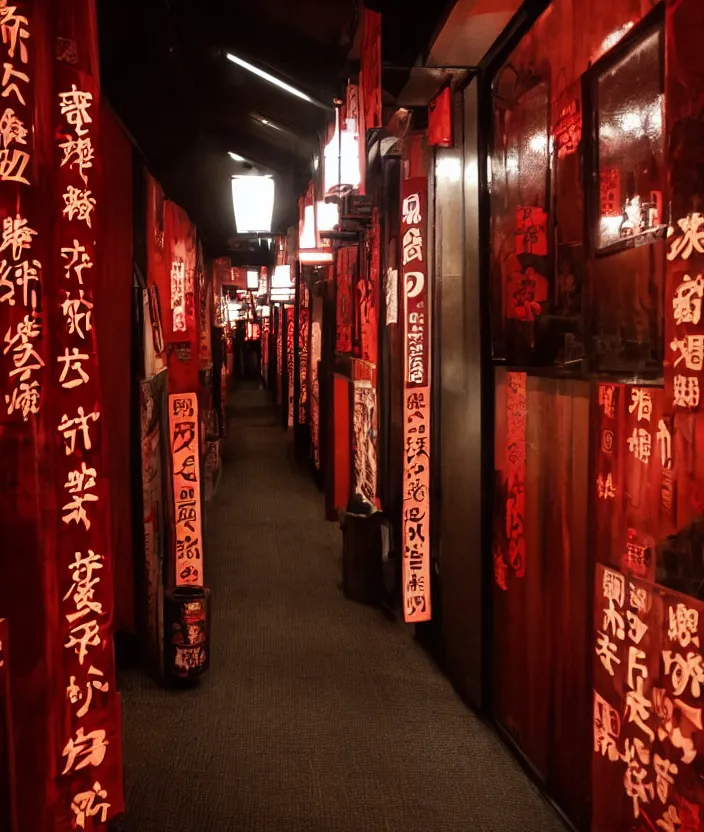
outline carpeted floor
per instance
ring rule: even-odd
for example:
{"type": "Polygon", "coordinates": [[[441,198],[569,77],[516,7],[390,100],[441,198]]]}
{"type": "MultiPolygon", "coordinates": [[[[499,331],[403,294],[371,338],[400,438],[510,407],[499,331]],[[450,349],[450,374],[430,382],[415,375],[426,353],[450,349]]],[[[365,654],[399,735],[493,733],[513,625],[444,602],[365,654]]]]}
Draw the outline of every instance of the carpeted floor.
{"type": "Polygon", "coordinates": [[[205,578],[213,593],[212,669],[197,690],[165,692],[135,671],[122,674],[127,802],[126,832],[558,832],[565,828],[492,733],[462,703],[404,626],[392,623],[374,610],[346,601],[339,590],[340,528],[323,520],[323,498],[293,459],[291,440],[279,426],[262,390],[238,390],[219,491],[209,510],[205,578]]]}

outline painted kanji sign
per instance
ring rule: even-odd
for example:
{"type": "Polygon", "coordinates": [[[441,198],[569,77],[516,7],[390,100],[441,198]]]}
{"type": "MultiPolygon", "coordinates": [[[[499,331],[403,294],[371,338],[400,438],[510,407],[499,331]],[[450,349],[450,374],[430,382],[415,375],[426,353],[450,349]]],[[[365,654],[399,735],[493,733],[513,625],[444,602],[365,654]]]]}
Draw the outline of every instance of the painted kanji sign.
{"type": "MultiPolygon", "coordinates": [[[[71,52],[60,51],[55,55],[53,92],[55,213],[53,267],[46,281],[45,303],[50,327],[51,359],[47,362],[49,418],[53,436],[55,481],[58,509],[56,600],[59,606],[61,651],[57,672],[63,696],[63,714],[57,729],[57,828],[100,829],[123,810],[119,697],[116,690],[112,629],[114,598],[110,544],[109,493],[104,448],[102,395],[93,307],[97,271],[100,267],[97,244],[100,189],[98,158],[100,95],[96,36],[90,22],[96,19],[92,0],[61,0],[55,10],[57,32],[62,42],[74,44],[71,52]]],[[[16,41],[20,61],[31,40],[16,41]]]]}
{"type": "Polygon", "coordinates": [[[196,393],[169,395],[169,417],[173,471],[173,489],[175,508],[175,582],[177,586],[203,586],[203,553],[200,475],[198,403],[196,393]]]}
{"type": "Polygon", "coordinates": [[[593,829],[626,832],[652,830],[668,832],[697,832],[702,829],[704,796],[702,697],[704,678],[701,647],[704,640],[704,606],[697,600],[600,564],[596,565],[593,718],[593,778],[594,790],[593,829]]]}
{"type": "Polygon", "coordinates": [[[430,307],[427,280],[427,181],[423,176],[404,180],[402,190],[401,240],[402,248],[402,270],[404,305],[404,449],[403,524],[403,567],[402,571],[404,614],[405,622],[414,623],[431,620],[430,560],[430,428],[431,406],[430,353],[430,307]]]}

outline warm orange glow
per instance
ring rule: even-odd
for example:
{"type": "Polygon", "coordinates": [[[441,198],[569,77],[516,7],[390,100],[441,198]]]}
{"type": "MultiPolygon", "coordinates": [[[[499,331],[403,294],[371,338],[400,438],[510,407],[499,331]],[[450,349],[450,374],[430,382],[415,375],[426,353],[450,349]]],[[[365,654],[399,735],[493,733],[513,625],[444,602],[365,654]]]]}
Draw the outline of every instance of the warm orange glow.
{"type": "Polygon", "coordinates": [[[329,250],[312,249],[314,250],[300,251],[299,254],[300,263],[311,265],[324,264],[333,262],[333,252],[329,250]]]}

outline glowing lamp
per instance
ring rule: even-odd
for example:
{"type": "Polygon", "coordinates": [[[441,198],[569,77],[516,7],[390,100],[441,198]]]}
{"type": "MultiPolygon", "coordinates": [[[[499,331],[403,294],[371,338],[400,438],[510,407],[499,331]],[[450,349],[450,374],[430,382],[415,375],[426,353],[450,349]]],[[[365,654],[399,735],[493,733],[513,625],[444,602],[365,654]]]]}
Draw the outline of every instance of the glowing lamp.
{"type": "Polygon", "coordinates": [[[333,203],[317,202],[315,206],[305,206],[303,228],[299,242],[299,259],[302,264],[318,265],[333,262],[333,255],[331,249],[321,247],[320,231],[332,231],[339,222],[339,206],[333,203]]]}
{"type": "Polygon", "coordinates": [[[339,224],[339,206],[334,203],[317,202],[317,231],[332,231],[335,226],[339,224]]]}
{"type": "Polygon", "coordinates": [[[299,258],[301,263],[307,265],[320,265],[333,262],[333,256],[332,251],[322,249],[314,249],[312,250],[301,250],[299,253],[299,258]]]}
{"type": "Polygon", "coordinates": [[[246,278],[247,280],[247,289],[251,291],[257,291],[259,286],[259,275],[258,271],[254,270],[248,270],[246,278]]]}
{"type": "Polygon", "coordinates": [[[299,240],[299,249],[313,249],[316,247],[315,218],[313,205],[309,205],[304,208],[303,228],[299,240]]]}
{"type": "Polygon", "coordinates": [[[277,289],[291,289],[291,268],[290,264],[276,266],[273,273],[271,286],[272,290],[277,289]]]}
{"type": "Polygon", "coordinates": [[[359,143],[355,119],[347,118],[341,127],[339,111],[337,111],[335,132],[331,140],[326,147],[324,153],[324,184],[326,195],[343,195],[359,187],[361,180],[359,152],[359,143]]]}
{"type": "Polygon", "coordinates": [[[291,279],[291,266],[288,264],[276,266],[272,278],[270,297],[271,302],[288,302],[293,298],[294,290],[291,279]]]}
{"type": "Polygon", "coordinates": [[[275,184],[273,178],[269,175],[243,175],[232,177],[232,187],[233,205],[236,225],[238,234],[255,233],[262,233],[269,234],[271,230],[275,193],[275,184]]]}

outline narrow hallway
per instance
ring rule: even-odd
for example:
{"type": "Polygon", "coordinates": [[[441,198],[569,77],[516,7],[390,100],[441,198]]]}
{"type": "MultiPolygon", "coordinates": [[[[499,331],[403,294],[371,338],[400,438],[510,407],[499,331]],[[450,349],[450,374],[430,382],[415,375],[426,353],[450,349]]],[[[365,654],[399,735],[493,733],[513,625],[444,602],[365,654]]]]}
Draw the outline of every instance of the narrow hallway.
{"type": "Polygon", "coordinates": [[[521,832],[561,830],[562,825],[499,742],[462,703],[403,626],[390,623],[379,612],[346,601],[339,590],[341,537],[338,527],[323,520],[322,497],[294,459],[290,436],[281,430],[264,391],[248,387],[235,392],[222,481],[209,516],[206,578],[213,591],[212,669],[198,689],[166,692],[133,670],[122,677],[127,832],[209,832],[259,830],[282,832],[427,832],[521,832]]]}

